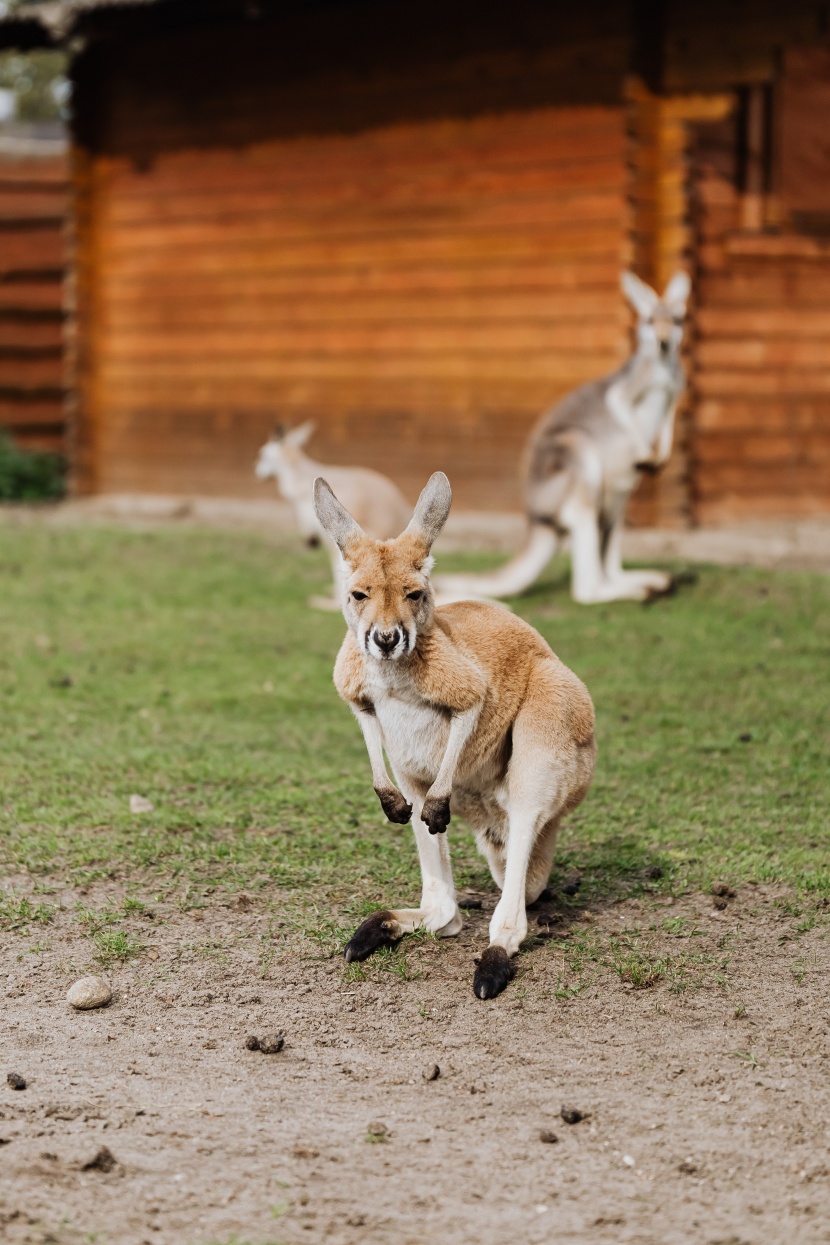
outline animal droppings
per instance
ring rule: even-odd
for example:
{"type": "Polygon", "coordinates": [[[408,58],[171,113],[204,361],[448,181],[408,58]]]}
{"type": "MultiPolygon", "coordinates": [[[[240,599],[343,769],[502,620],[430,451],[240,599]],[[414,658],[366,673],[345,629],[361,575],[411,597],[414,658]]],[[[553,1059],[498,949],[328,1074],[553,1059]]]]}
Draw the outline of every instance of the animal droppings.
{"type": "Polygon", "coordinates": [[[77,1010],[88,1010],[103,1007],[110,1003],[113,997],[113,993],[109,985],[101,976],[91,975],[80,979],[71,986],[66,996],[68,1003],[77,1010]]]}
{"type": "Polygon", "coordinates": [[[556,1133],[548,1129],[541,1129],[539,1136],[539,1140],[544,1143],[549,1144],[558,1143],[558,1137],[556,1133]]]}
{"type": "Polygon", "coordinates": [[[368,1136],[376,1140],[383,1139],[388,1136],[388,1128],[384,1122],[375,1121],[368,1124],[367,1131],[368,1136]]]}
{"type": "Polygon", "coordinates": [[[458,901],[458,907],[463,910],[481,910],[483,905],[481,899],[469,898],[463,898],[458,901]]]}
{"type": "Polygon", "coordinates": [[[284,1048],[284,1035],[280,1033],[265,1036],[259,1039],[259,1049],[262,1053],[267,1054],[278,1053],[284,1048]]]}
{"type": "Polygon", "coordinates": [[[570,1107],[562,1106],[560,1113],[561,1117],[565,1123],[572,1125],[577,1124],[585,1118],[582,1112],[576,1108],[570,1107]]]}
{"type": "Polygon", "coordinates": [[[716,882],[712,884],[711,891],[714,896],[730,899],[736,897],[736,891],[728,884],[724,882],[716,882]]]}
{"type": "Polygon", "coordinates": [[[647,876],[653,880],[662,879],[664,871],[662,867],[658,865],[656,865],[649,868],[647,876]]]}
{"type": "Polygon", "coordinates": [[[423,1079],[428,1082],[436,1081],[440,1076],[440,1067],[436,1064],[432,1064],[426,1068],[423,1074],[423,1079]]]}
{"type": "Polygon", "coordinates": [[[85,1162],[81,1164],[81,1171],[97,1170],[106,1173],[111,1171],[116,1165],[116,1159],[107,1146],[101,1146],[91,1158],[85,1162]]]}
{"type": "Polygon", "coordinates": [[[246,1037],[245,1046],[249,1051],[258,1051],[260,1048],[260,1039],[253,1035],[246,1037]]]}
{"type": "Polygon", "coordinates": [[[7,1075],[7,1083],[10,1088],[14,1090],[25,1090],[27,1083],[24,1077],[14,1072],[9,1072],[7,1075]]]}
{"type": "Polygon", "coordinates": [[[746,743],[751,742],[753,737],[750,732],[744,732],[738,736],[740,742],[746,743]]]}
{"type": "Polygon", "coordinates": [[[582,883],[582,877],[578,874],[571,874],[567,879],[565,883],[562,887],[563,894],[570,896],[576,895],[580,888],[582,883]]]}

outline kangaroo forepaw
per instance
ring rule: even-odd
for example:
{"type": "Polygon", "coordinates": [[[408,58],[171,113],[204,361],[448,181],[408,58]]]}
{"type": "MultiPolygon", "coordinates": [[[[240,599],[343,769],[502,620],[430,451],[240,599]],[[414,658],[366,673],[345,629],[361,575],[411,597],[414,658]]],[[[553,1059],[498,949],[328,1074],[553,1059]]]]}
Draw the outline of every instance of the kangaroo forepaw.
{"type": "Polygon", "coordinates": [[[481,956],[474,975],[473,988],[477,997],[484,1000],[496,997],[503,991],[515,974],[514,965],[503,948],[496,945],[490,945],[481,956]]]}
{"type": "Polygon", "coordinates": [[[375,789],[385,814],[389,821],[396,824],[406,824],[411,821],[412,805],[408,803],[400,791],[395,788],[375,789]]]}
{"type": "Polygon", "coordinates": [[[430,834],[444,833],[451,820],[450,813],[450,797],[438,798],[427,796],[424,802],[421,814],[421,819],[428,827],[430,834]]]}
{"type": "Polygon", "coordinates": [[[374,913],[359,926],[344,949],[344,955],[347,962],[361,961],[367,958],[380,948],[393,946],[403,935],[403,929],[390,911],[380,911],[374,913]]]}

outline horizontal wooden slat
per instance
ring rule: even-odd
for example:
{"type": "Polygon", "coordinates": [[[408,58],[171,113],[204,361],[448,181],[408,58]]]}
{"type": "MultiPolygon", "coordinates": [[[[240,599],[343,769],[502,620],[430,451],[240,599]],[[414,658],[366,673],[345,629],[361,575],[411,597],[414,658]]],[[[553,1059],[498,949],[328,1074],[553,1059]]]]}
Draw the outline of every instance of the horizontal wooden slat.
{"type": "Polygon", "coordinates": [[[53,387],[61,388],[64,376],[62,358],[58,353],[53,356],[46,358],[6,357],[0,356],[0,387],[12,386],[21,389],[37,389],[53,387]]]}
{"type": "Polygon", "coordinates": [[[21,395],[14,399],[7,396],[0,389],[0,427],[25,428],[51,427],[62,424],[64,420],[64,409],[62,396],[58,395],[51,399],[27,400],[21,395]]]}

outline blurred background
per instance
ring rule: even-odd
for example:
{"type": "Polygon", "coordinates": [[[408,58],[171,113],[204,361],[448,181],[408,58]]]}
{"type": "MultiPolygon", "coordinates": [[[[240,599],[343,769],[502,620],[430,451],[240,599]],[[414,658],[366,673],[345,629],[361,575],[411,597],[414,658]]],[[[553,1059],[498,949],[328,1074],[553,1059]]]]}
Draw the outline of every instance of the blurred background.
{"type": "Polygon", "coordinates": [[[618,289],[626,265],[660,289],[679,267],[694,278],[686,356],[690,384],[670,466],[639,489],[630,509],[633,523],[678,528],[830,512],[830,6],[805,0],[740,2],[497,0],[318,0],[54,0],[3,6],[0,40],[0,420],[17,446],[65,455],[72,493],[262,498],[252,459],[276,422],[317,421],[313,455],[325,462],[376,466],[413,498],[432,469],[449,471],[459,507],[498,512],[520,509],[521,450],[538,415],[568,390],[619,365],[631,349],[631,319],[618,289]]]}

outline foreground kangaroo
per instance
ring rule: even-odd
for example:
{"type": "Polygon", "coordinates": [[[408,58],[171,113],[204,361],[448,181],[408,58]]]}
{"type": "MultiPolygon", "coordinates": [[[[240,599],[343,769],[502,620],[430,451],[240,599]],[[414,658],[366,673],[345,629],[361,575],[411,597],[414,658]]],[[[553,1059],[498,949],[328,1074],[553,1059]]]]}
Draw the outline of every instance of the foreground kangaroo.
{"type": "Polygon", "coordinates": [[[588,691],[533,628],[495,603],[463,602],[436,609],[430,580],[431,548],[445,523],[452,502],[449,481],[440,471],[431,477],[404,532],[394,540],[373,541],[345,510],[323,478],[314,483],[314,505],[318,520],[342,553],[342,609],[349,628],[335,665],[334,684],[360,723],[370,760],[374,787],[388,820],[402,824],[413,821],[423,880],[420,907],[376,912],[360,925],[345,949],[346,960],[361,960],[420,927],[446,937],[462,929],[445,832],[452,811],[468,820],[502,894],[490,922],[490,944],[479,960],[472,987],[480,999],[498,996],[513,976],[512,960],[527,932],[526,904],[538,898],[550,875],[559,820],[582,801],[591,782],[595,760],[594,711],[588,691]],[[385,748],[400,789],[394,786],[384,763],[385,748]]]}
{"type": "Polygon", "coordinates": [[[672,576],[656,571],[623,571],[621,563],[621,536],[625,507],[642,471],[658,471],[668,460],[672,448],[675,412],[685,384],[680,349],[690,283],[686,273],[676,273],[661,296],[629,271],[621,277],[622,289],[638,315],[637,348],[626,364],[613,374],[575,390],[545,414],[531,436],[527,456],[526,500],[529,526],[525,545],[512,561],[491,574],[436,577],[436,587],[443,600],[467,594],[501,597],[521,593],[537,579],[555,552],[559,538],[570,534],[572,559],[572,595],[576,601],[587,604],[622,599],[641,599],[670,590],[672,576]]]}
{"type": "MultiPolygon", "coordinates": [[[[314,430],[314,423],[308,422],[294,428],[277,430],[261,448],[255,470],[258,479],[274,478],[283,497],[292,503],[300,532],[309,544],[316,545],[324,534],[315,514],[312,503],[312,482],[324,471],[347,506],[367,532],[380,539],[390,538],[400,532],[410,513],[410,506],[396,485],[386,477],[372,469],[356,467],[329,467],[314,461],[305,453],[303,448],[314,430]]],[[[311,603],[321,608],[339,608],[338,575],[339,555],[335,546],[326,538],[334,575],[333,599],[314,597],[311,603]]]]}

